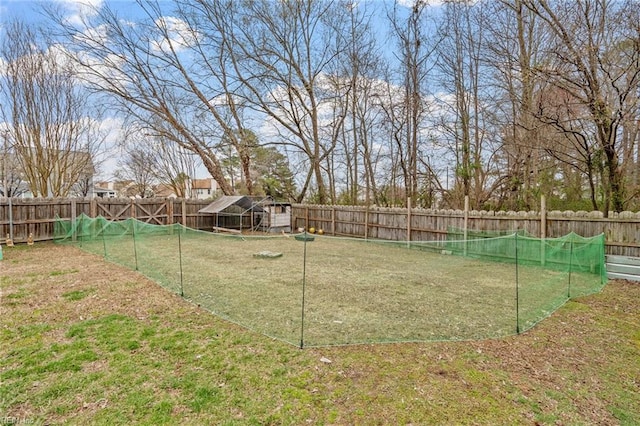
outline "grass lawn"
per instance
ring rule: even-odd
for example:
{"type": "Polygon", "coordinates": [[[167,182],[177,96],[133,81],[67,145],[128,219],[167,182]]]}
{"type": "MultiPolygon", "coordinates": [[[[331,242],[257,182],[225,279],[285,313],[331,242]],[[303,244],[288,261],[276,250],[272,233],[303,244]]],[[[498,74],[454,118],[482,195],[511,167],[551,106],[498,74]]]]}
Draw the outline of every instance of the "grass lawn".
{"type": "Polygon", "coordinates": [[[568,302],[549,318],[522,335],[474,342],[383,344],[301,349],[228,323],[132,271],[72,247],[44,243],[6,248],[1,263],[0,424],[19,421],[43,424],[341,424],[640,424],[640,284],[621,281],[611,281],[601,293],[568,302]]]}

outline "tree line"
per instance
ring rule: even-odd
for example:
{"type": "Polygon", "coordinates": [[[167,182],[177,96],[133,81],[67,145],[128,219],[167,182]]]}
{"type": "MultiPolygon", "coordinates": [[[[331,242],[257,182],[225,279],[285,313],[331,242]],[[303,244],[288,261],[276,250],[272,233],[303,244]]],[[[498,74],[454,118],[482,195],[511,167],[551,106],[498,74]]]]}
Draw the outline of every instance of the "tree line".
{"type": "MultiPolygon", "coordinates": [[[[184,152],[205,166],[224,194],[261,194],[320,203],[403,205],[410,199],[413,206],[460,208],[466,195],[474,209],[536,209],[540,195],[546,195],[550,207],[608,211],[640,208],[640,185],[640,4],[633,0],[578,0],[570,3],[540,0],[452,1],[437,5],[419,0],[408,6],[399,1],[373,2],[295,0],[177,0],[160,2],[136,1],[136,13],[127,17],[107,3],[83,16],[81,23],[69,20],[58,10],[45,6],[49,20],[47,52],[55,46],[55,58],[73,73],[74,92],[86,91],[124,119],[137,136],[130,140],[128,154],[155,156],[153,170],[167,169],[168,180],[190,172],[171,153],[184,152]]],[[[2,109],[14,146],[21,146],[20,135],[38,127],[21,116],[21,107],[2,109]]],[[[4,72],[3,93],[22,100],[30,95],[20,88],[24,74],[4,72]]],[[[19,67],[23,55],[7,55],[12,43],[5,43],[4,62],[19,67]]],[[[26,33],[16,26],[11,41],[26,33]]],[[[32,136],[23,146],[37,144],[32,136]]]]}

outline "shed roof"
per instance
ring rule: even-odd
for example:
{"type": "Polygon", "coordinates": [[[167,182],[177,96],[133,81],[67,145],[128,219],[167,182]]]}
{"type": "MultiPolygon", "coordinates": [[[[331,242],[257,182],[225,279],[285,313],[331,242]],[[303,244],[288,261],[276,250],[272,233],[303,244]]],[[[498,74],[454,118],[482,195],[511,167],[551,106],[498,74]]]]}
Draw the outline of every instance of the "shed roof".
{"type": "Polygon", "coordinates": [[[246,196],[222,196],[202,209],[199,210],[199,213],[209,213],[213,214],[222,212],[229,207],[234,205],[238,206],[242,208],[246,211],[252,209],[258,211],[263,211],[262,207],[258,205],[250,198],[246,196]]]}

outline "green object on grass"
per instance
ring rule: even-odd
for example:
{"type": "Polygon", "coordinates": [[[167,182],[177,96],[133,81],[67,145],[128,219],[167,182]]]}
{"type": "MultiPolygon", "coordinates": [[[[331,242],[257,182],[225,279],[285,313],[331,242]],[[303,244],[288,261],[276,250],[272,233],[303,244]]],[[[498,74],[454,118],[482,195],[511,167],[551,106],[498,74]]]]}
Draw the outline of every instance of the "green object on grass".
{"type": "Polygon", "coordinates": [[[305,232],[305,233],[295,235],[295,237],[294,238],[299,241],[314,241],[315,237],[305,232]]]}
{"type": "Polygon", "coordinates": [[[253,257],[260,258],[264,258],[269,259],[278,258],[283,256],[283,253],[280,252],[262,251],[254,254],[253,257]]]}

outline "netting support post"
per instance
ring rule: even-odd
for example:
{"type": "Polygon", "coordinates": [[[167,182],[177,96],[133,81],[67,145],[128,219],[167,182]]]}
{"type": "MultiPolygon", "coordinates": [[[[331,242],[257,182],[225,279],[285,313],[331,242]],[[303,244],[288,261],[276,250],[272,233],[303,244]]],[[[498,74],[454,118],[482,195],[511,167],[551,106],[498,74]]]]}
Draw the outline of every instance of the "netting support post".
{"type": "Polygon", "coordinates": [[[468,248],[467,244],[468,236],[468,232],[469,210],[469,196],[465,194],[464,205],[464,215],[463,238],[464,241],[463,246],[463,252],[464,256],[467,256],[467,252],[468,248]]]}
{"type": "Polygon", "coordinates": [[[546,198],[543,194],[541,197],[541,204],[540,221],[541,219],[540,228],[540,233],[541,245],[540,247],[541,265],[545,267],[546,262],[546,242],[545,244],[546,236],[547,221],[546,204],[546,198]]]}
{"type": "MultiPolygon", "coordinates": [[[[181,202],[181,215],[182,225],[186,227],[187,225],[187,219],[186,204],[186,200],[183,198],[181,202]]],[[[199,228],[196,224],[196,228],[199,229],[199,228]]],[[[198,215],[198,219],[200,217],[199,213],[198,215]]]]}
{"type": "Polygon", "coordinates": [[[516,333],[520,335],[519,312],[519,282],[518,259],[518,234],[516,233],[514,234],[515,248],[515,267],[516,289],[516,333]]]}
{"type": "Polygon", "coordinates": [[[574,235],[570,234],[570,239],[571,237],[570,244],[570,249],[569,268],[568,281],[567,298],[570,299],[571,297],[571,287],[572,269],[573,251],[574,245],[573,240],[573,236],[574,235]]]}
{"type": "Polygon", "coordinates": [[[181,297],[184,297],[183,276],[183,265],[182,260],[181,239],[181,233],[179,230],[178,234],[178,238],[179,258],[180,278],[180,293],[181,297]]]}
{"type": "Polygon", "coordinates": [[[407,231],[406,239],[407,243],[407,247],[410,248],[411,244],[411,217],[412,203],[411,197],[407,197],[407,228],[406,233],[407,231]]]}
{"type": "Polygon", "coordinates": [[[606,261],[605,248],[605,243],[604,234],[601,234],[602,238],[602,244],[600,244],[600,251],[599,268],[601,279],[601,285],[605,284],[607,280],[606,270],[604,264],[605,266],[606,261]]]}
{"type": "MultiPolygon", "coordinates": [[[[106,226],[101,226],[102,241],[103,243],[104,258],[107,259],[108,254],[107,253],[107,249],[105,237],[105,232],[106,226]]],[[[94,220],[98,220],[96,217],[94,220]]]]}
{"type": "Polygon", "coordinates": [[[306,279],[306,268],[307,238],[308,234],[305,228],[304,235],[303,262],[302,292],[301,313],[301,324],[300,345],[300,349],[303,349],[304,345],[304,331],[305,309],[305,301],[306,279]]]}
{"type": "Polygon", "coordinates": [[[133,218],[130,218],[132,229],[132,234],[134,251],[135,269],[136,271],[140,270],[138,268],[138,258],[137,253],[136,236],[135,229],[136,225],[135,221],[137,221],[133,218]]]}

